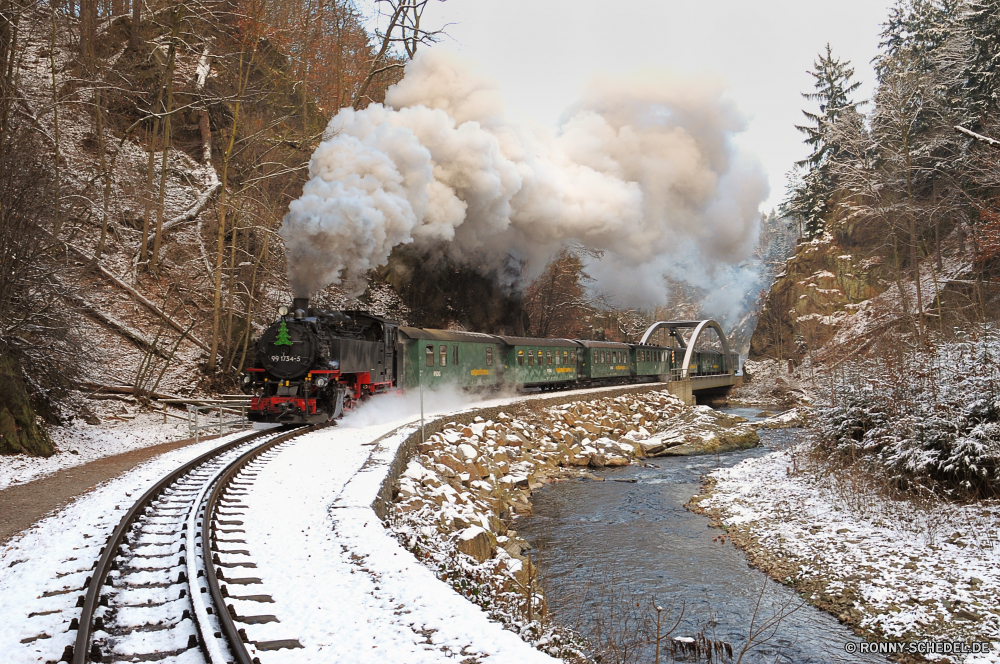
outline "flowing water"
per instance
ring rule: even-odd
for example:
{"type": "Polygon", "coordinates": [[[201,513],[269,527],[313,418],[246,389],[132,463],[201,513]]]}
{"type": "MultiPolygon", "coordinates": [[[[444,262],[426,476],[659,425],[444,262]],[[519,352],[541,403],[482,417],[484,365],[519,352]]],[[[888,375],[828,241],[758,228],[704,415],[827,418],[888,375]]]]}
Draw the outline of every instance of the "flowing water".
{"type": "MultiPolygon", "coordinates": [[[[647,459],[650,467],[632,466],[601,471],[604,482],[582,479],[551,484],[533,493],[534,516],[517,521],[518,533],[532,544],[549,607],[557,620],[596,640],[635,641],[643,613],[655,632],[653,601],[662,608],[663,633],[680,620],[670,637],[692,638],[702,632],[707,638],[732,644],[735,662],[753,632],[753,642],[741,660],[745,663],[776,663],[885,662],[875,656],[847,655],[844,645],[859,639],[834,617],[803,602],[795,592],[749,567],[743,553],[728,541],[720,542],[721,530],[709,527],[709,519],[684,509],[684,504],[698,492],[702,476],[714,469],[729,466],[795,442],[797,430],[760,430],[762,447],[715,456],[647,459]]],[[[635,662],[654,662],[653,648],[640,645],[635,662]]],[[[760,410],[728,408],[724,411],[750,418],[760,410]]],[[[660,662],[671,661],[662,653],[660,662]]]]}

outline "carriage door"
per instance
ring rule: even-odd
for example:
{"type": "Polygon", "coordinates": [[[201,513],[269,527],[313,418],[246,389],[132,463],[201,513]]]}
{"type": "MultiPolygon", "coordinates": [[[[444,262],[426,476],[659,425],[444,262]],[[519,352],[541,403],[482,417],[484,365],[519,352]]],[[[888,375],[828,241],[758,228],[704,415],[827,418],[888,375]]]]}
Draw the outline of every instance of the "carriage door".
{"type": "Polygon", "coordinates": [[[382,382],[393,381],[396,374],[396,366],[395,339],[396,329],[387,326],[384,331],[383,358],[382,364],[383,370],[382,382]]]}

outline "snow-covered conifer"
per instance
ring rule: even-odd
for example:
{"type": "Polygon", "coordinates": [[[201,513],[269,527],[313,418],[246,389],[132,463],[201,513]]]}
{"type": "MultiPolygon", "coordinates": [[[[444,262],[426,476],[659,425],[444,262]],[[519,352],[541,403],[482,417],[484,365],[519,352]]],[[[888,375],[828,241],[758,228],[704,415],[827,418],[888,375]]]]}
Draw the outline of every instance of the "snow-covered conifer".
{"type": "Polygon", "coordinates": [[[803,218],[805,234],[812,238],[823,231],[826,216],[837,185],[828,164],[839,155],[837,142],[831,139],[836,124],[844,117],[857,115],[860,102],[853,101],[852,96],[861,83],[854,80],[854,70],[849,61],[844,61],[833,56],[831,48],[827,43],[825,54],[819,55],[810,74],[814,79],[814,92],[802,93],[807,100],[818,102],[818,112],[803,111],[810,124],[796,125],[797,129],[806,135],[805,142],[811,149],[810,155],[795,165],[805,171],[791,189],[784,205],[786,212],[799,215],[803,218]]]}

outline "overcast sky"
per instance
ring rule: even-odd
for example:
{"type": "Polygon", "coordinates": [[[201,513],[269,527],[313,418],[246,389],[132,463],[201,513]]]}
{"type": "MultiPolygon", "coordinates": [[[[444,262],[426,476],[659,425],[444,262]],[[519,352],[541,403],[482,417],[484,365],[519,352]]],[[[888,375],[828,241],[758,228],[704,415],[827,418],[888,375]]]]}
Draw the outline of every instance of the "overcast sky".
{"type": "Polygon", "coordinates": [[[812,80],[806,73],[828,41],[836,55],[851,61],[863,85],[857,95],[869,98],[874,77],[870,62],[876,54],[881,23],[885,20],[891,0],[683,0],[634,0],[613,2],[589,0],[432,0],[423,22],[429,28],[451,23],[444,43],[466,56],[502,86],[512,112],[555,126],[562,112],[576,100],[586,80],[596,73],[623,73],[642,68],[664,68],[686,74],[721,77],[728,85],[732,97],[749,118],[748,131],[738,139],[743,147],[757,154],[768,174],[772,192],[764,211],[779,203],[784,193],[786,171],[807,153],[795,124],[803,121],[801,110],[810,104],[799,93],[811,90],[812,80]]]}

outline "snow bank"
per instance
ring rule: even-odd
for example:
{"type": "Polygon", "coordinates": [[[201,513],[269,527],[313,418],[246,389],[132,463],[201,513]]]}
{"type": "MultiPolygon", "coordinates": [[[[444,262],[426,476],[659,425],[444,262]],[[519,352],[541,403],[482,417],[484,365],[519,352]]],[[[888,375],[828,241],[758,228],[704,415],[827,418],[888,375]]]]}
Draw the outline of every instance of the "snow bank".
{"type": "Polygon", "coordinates": [[[968,655],[963,661],[968,664],[1000,661],[1000,574],[1000,502],[966,505],[938,502],[925,504],[889,500],[856,478],[843,478],[823,467],[807,466],[804,447],[744,461],[734,467],[713,472],[714,489],[697,504],[717,517],[760,567],[791,582],[813,602],[839,616],[842,620],[881,637],[903,640],[993,641],[994,649],[991,655],[968,655]]]}
{"type": "Polygon", "coordinates": [[[56,447],[56,455],[46,458],[25,455],[3,456],[0,465],[0,491],[6,487],[28,482],[62,470],[102,458],[187,437],[187,424],[172,418],[164,425],[162,414],[148,413],[137,413],[128,420],[112,421],[106,420],[100,425],[89,425],[77,418],[72,425],[61,427],[50,427],[48,431],[56,447]]]}

